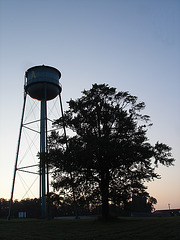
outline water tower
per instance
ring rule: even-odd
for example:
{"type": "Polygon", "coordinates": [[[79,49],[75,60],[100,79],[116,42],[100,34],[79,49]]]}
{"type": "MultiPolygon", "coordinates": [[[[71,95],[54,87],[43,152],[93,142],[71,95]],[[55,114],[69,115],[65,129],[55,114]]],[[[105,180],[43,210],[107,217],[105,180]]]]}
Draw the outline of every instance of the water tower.
{"type": "Polygon", "coordinates": [[[11,209],[13,198],[14,189],[15,183],[16,173],[18,169],[17,166],[20,146],[22,129],[24,125],[24,115],[26,104],[26,100],[27,94],[33,99],[40,101],[40,132],[39,130],[40,138],[40,146],[39,150],[40,156],[39,166],[40,186],[40,192],[41,206],[42,216],[44,219],[47,215],[46,210],[46,197],[48,193],[48,186],[49,182],[48,177],[48,166],[46,161],[47,145],[47,102],[59,96],[60,104],[60,110],[63,115],[62,109],[62,105],[61,98],[60,94],[62,89],[59,80],[61,77],[60,71],[53,67],[47,66],[41,65],[43,66],[35,66],[27,70],[25,74],[24,93],[24,101],[20,128],[19,135],[17,150],[15,162],[14,173],[12,187],[10,203],[9,214],[8,219],[11,215],[11,209]]]}

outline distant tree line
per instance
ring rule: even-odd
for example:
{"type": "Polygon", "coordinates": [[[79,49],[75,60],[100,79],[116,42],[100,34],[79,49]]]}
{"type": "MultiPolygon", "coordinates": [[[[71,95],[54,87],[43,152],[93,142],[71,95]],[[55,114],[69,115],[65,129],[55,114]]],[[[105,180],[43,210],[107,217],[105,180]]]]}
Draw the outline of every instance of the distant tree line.
{"type": "MultiPolygon", "coordinates": [[[[117,206],[113,204],[110,204],[110,212],[112,216],[130,216],[131,212],[142,212],[151,213],[152,210],[154,210],[154,205],[157,201],[153,197],[146,198],[137,198],[129,203],[126,209],[121,206],[117,206]]],[[[74,202],[68,198],[64,199],[57,194],[53,193],[50,193],[49,201],[48,204],[47,211],[49,211],[49,217],[51,218],[65,216],[75,216],[76,214],[74,211],[74,205],[73,207],[74,202]]],[[[12,218],[18,218],[18,212],[26,212],[26,218],[41,218],[41,203],[40,199],[36,198],[32,199],[27,198],[19,201],[18,200],[14,200],[12,208],[12,218]]],[[[82,204],[82,203],[78,205],[78,216],[93,215],[101,215],[102,207],[101,205],[97,205],[92,206],[92,205],[87,206],[87,204],[82,204]]],[[[9,210],[9,200],[0,197],[0,218],[7,218],[9,210]]]]}

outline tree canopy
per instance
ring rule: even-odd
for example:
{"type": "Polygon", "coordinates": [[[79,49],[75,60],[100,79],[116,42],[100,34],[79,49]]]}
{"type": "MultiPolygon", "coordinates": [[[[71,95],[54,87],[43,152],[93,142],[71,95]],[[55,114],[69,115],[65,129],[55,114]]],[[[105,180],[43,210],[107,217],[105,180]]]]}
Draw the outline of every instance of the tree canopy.
{"type": "Polygon", "coordinates": [[[53,170],[53,187],[62,194],[74,197],[74,200],[80,203],[89,205],[98,204],[102,205],[102,217],[106,219],[109,215],[108,207],[110,202],[119,206],[122,205],[124,209],[133,196],[149,196],[146,190],[145,182],[153,180],[160,177],[155,170],[160,163],[166,166],[172,166],[174,161],[171,152],[171,148],[165,144],[157,142],[154,146],[150,143],[146,133],[151,124],[149,116],[141,114],[145,107],[145,102],[138,102],[138,98],[132,95],[128,92],[118,92],[116,89],[105,84],[94,84],[90,90],[84,90],[81,97],[75,100],[68,101],[69,108],[62,117],[54,122],[54,126],[71,130],[70,134],[66,138],[54,131],[49,138],[49,162],[53,170]]]}

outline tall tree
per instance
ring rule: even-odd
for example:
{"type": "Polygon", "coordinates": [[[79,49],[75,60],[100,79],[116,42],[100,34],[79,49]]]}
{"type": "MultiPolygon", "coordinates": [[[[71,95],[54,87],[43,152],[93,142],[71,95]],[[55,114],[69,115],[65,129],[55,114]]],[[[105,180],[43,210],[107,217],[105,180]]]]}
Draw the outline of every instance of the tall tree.
{"type": "Polygon", "coordinates": [[[61,129],[65,123],[66,128],[71,130],[72,132],[67,139],[68,147],[67,148],[63,137],[54,132],[49,139],[50,147],[49,161],[54,168],[54,182],[53,184],[56,189],[64,189],[69,190],[73,186],[76,191],[76,198],[92,202],[96,200],[102,203],[102,218],[108,218],[109,214],[109,201],[116,203],[122,203],[125,205],[128,200],[132,198],[132,195],[147,195],[146,188],[143,183],[160,177],[154,170],[160,164],[168,166],[173,165],[174,160],[171,154],[171,148],[165,144],[157,142],[154,147],[149,143],[146,135],[150,122],[150,117],[141,113],[145,106],[145,102],[137,102],[137,97],[129,94],[129,92],[117,92],[116,88],[110,87],[104,84],[94,84],[90,90],[84,90],[81,98],[69,101],[69,110],[65,112],[63,117],[53,123],[61,129]]]}

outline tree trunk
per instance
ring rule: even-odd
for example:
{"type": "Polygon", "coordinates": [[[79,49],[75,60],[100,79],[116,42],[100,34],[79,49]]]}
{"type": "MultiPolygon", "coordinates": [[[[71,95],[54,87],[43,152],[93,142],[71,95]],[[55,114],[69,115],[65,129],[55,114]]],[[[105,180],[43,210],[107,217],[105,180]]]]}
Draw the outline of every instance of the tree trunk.
{"type": "Polygon", "coordinates": [[[106,220],[109,218],[109,172],[108,170],[105,174],[105,172],[101,173],[101,186],[100,186],[102,197],[102,217],[105,221],[106,220]]]}

